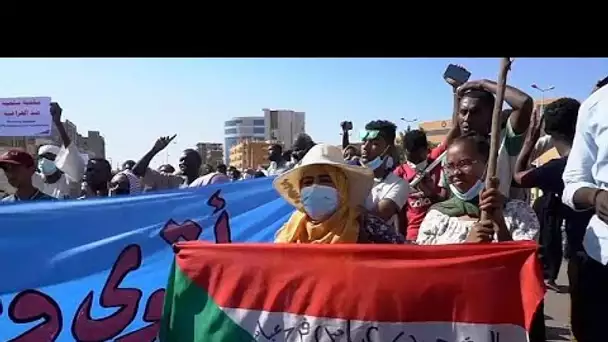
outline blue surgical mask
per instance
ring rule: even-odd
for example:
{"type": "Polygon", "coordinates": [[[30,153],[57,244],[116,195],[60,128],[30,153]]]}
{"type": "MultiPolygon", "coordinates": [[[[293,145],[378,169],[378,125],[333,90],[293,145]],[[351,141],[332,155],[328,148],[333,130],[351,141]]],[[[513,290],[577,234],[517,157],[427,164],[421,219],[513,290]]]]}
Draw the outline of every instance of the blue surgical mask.
{"type": "Polygon", "coordinates": [[[379,156],[365,164],[365,168],[366,167],[370,169],[375,170],[382,166],[383,165],[385,165],[385,168],[388,169],[392,168],[394,164],[393,159],[393,158],[389,156],[387,157],[381,157],[379,156]]]}
{"type": "Polygon", "coordinates": [[[384,160],[379,156],[377,157],[371,161],[365,163],[365,167],[370,168],[368,169],[374,170],[378,169],[382,164],[384,160]]]}
{"type": "Polygon", "coordinates": [[[389,147],[387,146],[386,148],[379,156],[372,160],[364,164],[364,166],[372,170],[375,170],[383,166],[383,164],[386,169],[389,169],[393,167],[394,163],[393,158],[389,156],[384,155],[388,151],[389,147]]]}
{"type": "Polygon", "coordinates": [[[54,174],[57,170],[57,168],[54,162],[45,158],[41,158],[38,163],[38,167],[42,173],[46,176],[48,176],[54,174]]]}
{"type": "Polygon", "coordinates": [[[385,165],[386,169],[391,169],[394,165],[394,161],[392,157],[388,156],[386,159],[386,163],[385,165]]]}
{"type": "Polygon", "coordinates": [[[300,198],[305,211],[310,218],[315,221],[319,221],[333,213],[337,210],[338,204],[338,190],[330,186],[318,185],[314,185],[308,186],[301,189],[300,198]]]}
{"type": "Polygon", "coordinates": [[[464,201],[469,201],[478,196],[484,188],[485,185],[483,180],[478,180],[472,188],[470,189],[465,193],[464,193],[457,189],[454,185],[450,184],[449,187],[454,196],[464,201]]]}

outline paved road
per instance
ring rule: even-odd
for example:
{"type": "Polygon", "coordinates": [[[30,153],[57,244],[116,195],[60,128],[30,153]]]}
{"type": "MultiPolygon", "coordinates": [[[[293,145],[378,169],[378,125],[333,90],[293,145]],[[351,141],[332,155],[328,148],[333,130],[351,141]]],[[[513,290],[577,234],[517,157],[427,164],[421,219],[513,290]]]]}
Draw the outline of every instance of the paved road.
{"type": "Polygon", "coordinates": [[[569,329],[569,296],[567,292],[567,286],[568,282],[566,274],[566,261],[563,262],[557,283],[563,287],[563,293],[557,293],[548,289],[545,301],[545,313],[547,333],[547,342],[556,342],[571,341],[571,335],[569,329]]]}

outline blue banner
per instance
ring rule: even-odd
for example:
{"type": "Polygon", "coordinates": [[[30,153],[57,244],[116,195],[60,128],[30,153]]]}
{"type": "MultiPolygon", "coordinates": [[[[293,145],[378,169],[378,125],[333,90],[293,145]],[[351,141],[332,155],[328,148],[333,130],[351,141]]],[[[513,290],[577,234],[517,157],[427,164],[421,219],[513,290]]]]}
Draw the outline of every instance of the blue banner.
{"type": "Polygon", "coordinates": [[[263,178],[201,188],[133,196],[76,201],[37,202],[12,205],[0,205],[0,262],[3,278],[0,284],[0,341],[30,342],[76,341],[150,342],[155,339],[161,314],[164,291],[173,254],[171,244],[180,239],[190,240],[199,239],[215,242],[271,242],[277,229],[289,218],[293,208],[283,201],[272,187],[272,178],[263,178]]]}

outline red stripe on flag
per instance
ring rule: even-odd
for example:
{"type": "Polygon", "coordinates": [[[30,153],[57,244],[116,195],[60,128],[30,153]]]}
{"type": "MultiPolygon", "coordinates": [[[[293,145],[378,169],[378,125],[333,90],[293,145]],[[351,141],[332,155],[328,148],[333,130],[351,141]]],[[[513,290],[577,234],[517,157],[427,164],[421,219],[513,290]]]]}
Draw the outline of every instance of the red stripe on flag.
{"type": "Polygon", "coordinates": [[[218,245],[195,242],[178,243],[177,262],[182,271],[198,285],[207,291],[219,306],[356,320],[384,322],[423,322],[436,321],[495,324],[507,323],[528,327],[537,306],[545,293],[535,243],[527,242],[433,246],[343,245],[232,244],[218,245]]]}

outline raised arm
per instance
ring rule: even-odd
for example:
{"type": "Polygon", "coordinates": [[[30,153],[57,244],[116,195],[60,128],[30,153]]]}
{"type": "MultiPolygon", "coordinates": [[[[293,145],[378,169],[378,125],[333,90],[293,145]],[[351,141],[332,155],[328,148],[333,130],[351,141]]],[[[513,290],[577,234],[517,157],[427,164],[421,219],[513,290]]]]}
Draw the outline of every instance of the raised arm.
{"type": "Polygon", "coordinates": [[[80,182],[83,177],[85,169],[85,163],[77,146],[73,144],[65,129],[64,125],[61,121],[62,113],[62,109],[57,102],[52,102],[50,105],[50,110],[53,122],[59,132],[62,143],[62,148],[56,157],[55,162],[57,168],[63,172],[71,182],[80,182]]]}
{"type": "Polygon", "coordinates": [[[446,136],[442,144],[446,147],[450,145],[452,141],[461,135],[460,129],[457,121],[458,111],[459,111],[460,97],[457,91],[459,84],[452,84],[451,82],[447,82],[452,85],[453,99],[452,124],[452,126],[446,136]]]}
{"type": "Polygon", "coordinates": [[[348,122],[344,121],[340,123],[340,125],[342,129],[342,148],[343,150],[347,148],[346,147],[350,145],[349,138],[349,131],[347,128],[347,123],[348,122]]]}
{"type": "Polygon", "coordinates": [[[53,122],[57,129],[61,138],[63,146],[67,148],[71,143],[71,140],[67,133],[63,124],[61,121],[62,109],[57,102],[51,102],[50,107],[50,111],[53,122]]]}
{"type": "MultiPolygon", "coordinates": [[[[521,134],[526,131],[530,123],[530,119],[534,106],[533,99],[526,93],[516,88],[507,85],[505,90],[504,99],[513,110],[509,118],[511,126],[515,134],[521,134]]],[[[496,82],[489,80],[482,80],[481,83],[482,88],[496,95],[498,89],[496,82]]]]}
{"type": "Polygon", "coordinates": [[[539,113],[535,112],[532,117],[531,123],[522,148],[517,158],[515,165],[513,177],[513,182],[517,187],[526,188],[532,188],[538,186],[534,171],[535,170],[528,167],[531,163],[531,157],[535,149],[536,144],[541,134],[541,119],[539,113]]]}
{"type": "Polygon", "coordinates": [[[131,171],[135,175],[140,177],[144,177],[146,173],[150,163],[155,156],[160,152],[166,148],[177,135],[172,136],[167,136],[158,138],[155,143],[153,147],[135,164],[131,171]]]}

